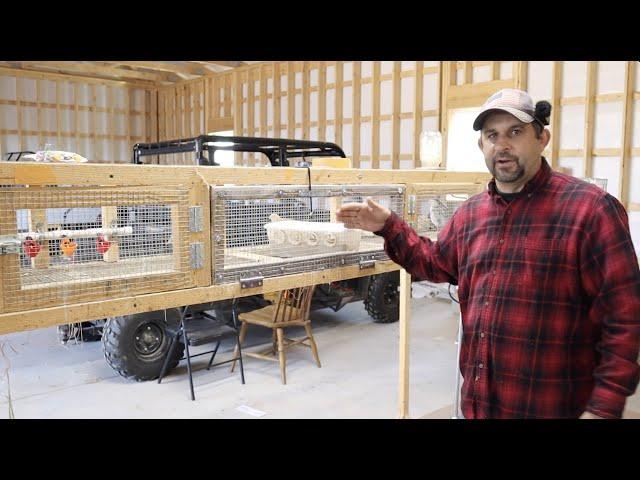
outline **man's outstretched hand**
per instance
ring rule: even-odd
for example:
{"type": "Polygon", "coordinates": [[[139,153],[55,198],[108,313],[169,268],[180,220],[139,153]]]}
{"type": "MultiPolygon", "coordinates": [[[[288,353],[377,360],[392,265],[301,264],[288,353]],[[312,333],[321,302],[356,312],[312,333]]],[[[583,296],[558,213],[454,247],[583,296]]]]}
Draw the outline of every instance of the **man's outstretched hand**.
{"type": "Polygon", "coordinates": [[[337,210],[336,214],[337,220],[344,223],[345,227],[350,228],[355,228],[373,232],[381,230],[391,213],[389,209],[377,203],[370,198],[367,198],[365,203],[353,203],[345,204],[337,210]]]}

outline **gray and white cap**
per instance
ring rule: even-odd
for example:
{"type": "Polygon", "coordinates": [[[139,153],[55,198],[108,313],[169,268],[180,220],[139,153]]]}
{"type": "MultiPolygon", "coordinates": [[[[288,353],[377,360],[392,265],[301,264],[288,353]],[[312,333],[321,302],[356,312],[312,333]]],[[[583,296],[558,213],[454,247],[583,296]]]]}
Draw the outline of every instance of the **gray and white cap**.
{"type": "Polygon", "coordinates": [[[529,94],[525,91],[514,89],[502,89],[491,96],[487,99],[473,124],[473,128],[476,132],[481,129],[485,119],[489,113],[497,110],[504,111],[511,114],[524,123],[530,123],[535,120],[541,123],[535,116],[535,108],[532,100],[529,94]]]}

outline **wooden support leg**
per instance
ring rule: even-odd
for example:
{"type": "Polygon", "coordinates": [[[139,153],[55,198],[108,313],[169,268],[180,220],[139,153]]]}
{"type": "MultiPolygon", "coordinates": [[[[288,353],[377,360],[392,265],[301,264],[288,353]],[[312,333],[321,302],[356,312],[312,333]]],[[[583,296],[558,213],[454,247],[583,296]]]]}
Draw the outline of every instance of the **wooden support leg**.
{"type": "Polygon", "coordinates": [[[286,362],[284,340],[284,336],[283,329],[279,328],[277,330],[278,348],[280,367],[282,382],[284,384],[286,384],[286,362]]]}

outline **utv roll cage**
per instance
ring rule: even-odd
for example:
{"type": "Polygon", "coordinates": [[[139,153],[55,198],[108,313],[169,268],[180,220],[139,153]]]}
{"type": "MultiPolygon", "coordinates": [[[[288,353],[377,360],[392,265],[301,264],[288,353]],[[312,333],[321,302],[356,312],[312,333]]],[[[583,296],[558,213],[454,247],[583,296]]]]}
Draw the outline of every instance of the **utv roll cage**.
{"type": "Polygon", "coordinates": [[[292,166],[290,159],[316,156],[339,157],[346,157],[344,152],[336,143],[301,140],[254,137],[221,136],[216,135],[201,135],[197,137],[149,143],[138,143],[134,145],[132,163],[137,164],[143,164],[142,157],[147,156],[191,152],[195,152],[194,161],[197,165],[205,165],[218,166],[214,159],[215,152],[219,150],[228,151],[262,153],[268,158],[272,166],[292,166]]]}

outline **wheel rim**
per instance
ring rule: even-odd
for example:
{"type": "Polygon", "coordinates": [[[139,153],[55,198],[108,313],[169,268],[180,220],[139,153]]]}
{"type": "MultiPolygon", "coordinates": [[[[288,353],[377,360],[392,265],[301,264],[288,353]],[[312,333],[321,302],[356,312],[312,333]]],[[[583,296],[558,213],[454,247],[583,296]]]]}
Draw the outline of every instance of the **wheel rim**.
{"type": "Polygon", "coordinates": [[[134,346],[137,353],[144,356],[153,354],[159,349],[163,342],[163,330],[153,323],[146,323],[139,326],[135,333],[134,342],[134,346]]]}
{"type": "Polygon", "coordinates": [[[390,305],[397,302],[398,297],[397,284],[392,281],[386,284],[383,294],[383,300],[385,305],[390,305]]]}

